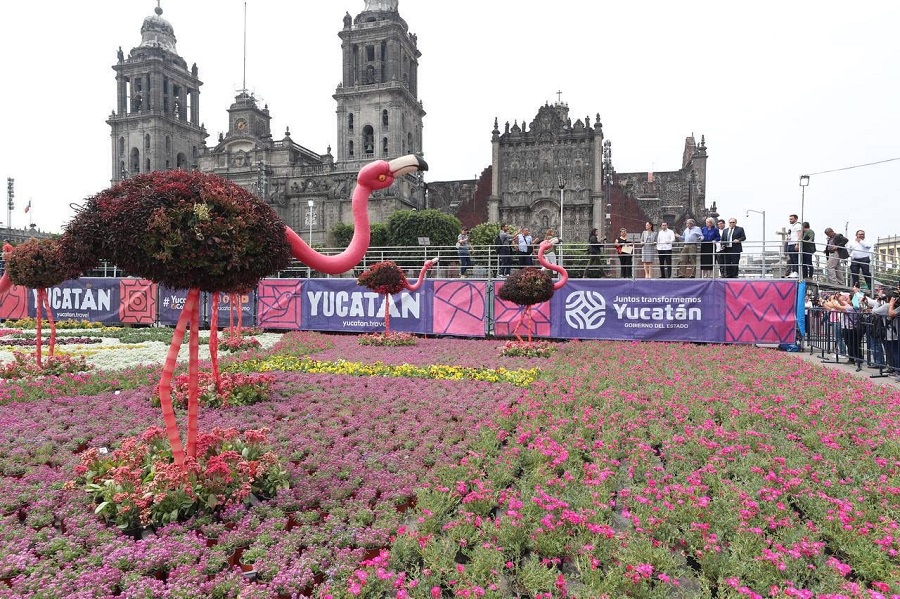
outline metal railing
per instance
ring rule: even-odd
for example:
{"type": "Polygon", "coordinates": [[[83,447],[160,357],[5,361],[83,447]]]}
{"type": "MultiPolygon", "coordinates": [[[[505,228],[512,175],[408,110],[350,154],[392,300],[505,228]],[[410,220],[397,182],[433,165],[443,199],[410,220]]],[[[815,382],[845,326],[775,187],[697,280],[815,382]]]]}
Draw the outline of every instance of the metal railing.
{"type": "MultiPolygon", "coordinates": [[[[417,276],[425,259],[439,258],[438,265],[428,275],[434,278],[454,278],[460,276],[460,260],[456,246],[425,245],[421,246],[398,246],[370,247],[358,265],[353,270],[337,275],[325,275],[298,261],[274,276],[282,278],[356,277],[373,263],[388,260],[393,261],[406,271],[407,276],[417,276]]],[[[738,278],[783,278],[790,273],[789,255],[783,247],[777,248],[770,242],[765,245],[765,253],[762,243],[744,242],[738,265],[738,278]]],[[[623,271],[614,244],[603,244],[599,265],[593,266],[586,272],[589,277],[629,278],[638,279],[644,278],[642,249],[637,245],[632,256],[632,269],[623,271]]],[[[468,278],[496,279],[500,263],[500,257],[494,245],[477,245],[472,247],[470,254],[472,264],[467,274],[468,278]]],[[[830,282],[827,267],[827,257],[818,251],[811,256],[812,276],[805,278],[811,282],[832,287],[850,287],[850,260],[844,260],[837,283],[830,282]]],[[[563,264],[572,278],[581,278],[585,273],[590,260],[587,243],[564,243],[563,264]]],[[[703,255],[698,252],[693,271],[693,278],[724,278],[722,254],[713,251],[709,270],[702,270],[703,255]]],[[[896,285],[898,274],[887,270],[885,263],[873,256],[870,266],[875,282],[892,286],[896,285]]],[[[672,257],[672,278],[688,276],[682,253],[683,244],[675,244],[672,257]]],[[[83,276],[125,276],[122,270],[104,262],[83,276]]],[[[653,251],[652,258],[651,278],[660,278],[658,255],[653,251]]],[[[341,248],[316,248],[326,256],[341,253],[341,248]]],[[[511,255],[512,270],[521,267],[518,254],[511,255]]],[[[531,255],[533,265],[538,266],[536,255],[531,255]]]]}

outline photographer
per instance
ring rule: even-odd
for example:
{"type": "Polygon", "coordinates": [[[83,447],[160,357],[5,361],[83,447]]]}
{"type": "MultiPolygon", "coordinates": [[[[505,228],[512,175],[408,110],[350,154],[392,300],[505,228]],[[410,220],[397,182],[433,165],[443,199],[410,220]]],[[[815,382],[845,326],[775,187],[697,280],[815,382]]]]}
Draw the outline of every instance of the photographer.
{"type": "Polygon", "coordinates": [[[857,371],[861,371],[863,358],[861,348],[861,338],[859,325],[861,314],[852,304],[849,293],[840,293],[833,296],[822,305],[837,314],[842,340],[847,348],[848,362],[857,364],[857,371]]]}
{"type": "Polygon", "coordinates": [[[900,287],[885,292],[881,292],[876,299],[879,305],[873,308],[871,313],[874,320],[872,329],[875,344],[880,342],[883,349],[883,353],[889,373],[900,373],[900,317],[900,297],[900,287]]]}

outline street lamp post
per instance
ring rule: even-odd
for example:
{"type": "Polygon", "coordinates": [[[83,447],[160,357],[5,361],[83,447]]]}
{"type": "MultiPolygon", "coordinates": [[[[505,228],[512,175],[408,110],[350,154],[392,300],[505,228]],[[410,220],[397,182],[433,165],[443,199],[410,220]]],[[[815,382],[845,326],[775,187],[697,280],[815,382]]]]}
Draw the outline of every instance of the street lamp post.
{"type": "MultiPolygon", "coordinates": [[[[564,196],[564,192],[566,185],[566,177],[562,174],[558,174],[558,183],[560,191],[560,219],[557,236],[561,241],[563,238],[564,196]]],[[[561,243],[557,249],[559,267],[563,265],[563,252],[561,243]]]]}
{"type": "Polygon", "coordinates": [[[766,275],[766,212],[750,209],[748,209],[746,217],[749,217],[750,212],[760,214],[762,215],[762,227],[763,231],[762,246],[762,276],[765,277],[766,275]]]}
{"type": "Polygon", "coordinates": [[[801,227],[803,222],[805,222],[805,188],[809,185],[810,177],[809,175],[801,175],[799,184],[801,188],[801,227]]]}

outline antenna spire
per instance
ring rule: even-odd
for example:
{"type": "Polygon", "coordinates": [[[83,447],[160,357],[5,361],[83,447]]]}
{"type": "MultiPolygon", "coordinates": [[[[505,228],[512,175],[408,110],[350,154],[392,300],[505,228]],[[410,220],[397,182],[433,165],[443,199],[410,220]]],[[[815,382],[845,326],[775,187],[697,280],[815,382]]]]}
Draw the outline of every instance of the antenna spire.
{"type": "Polygon", "coordinates": [[[246,83],[246,68],[247,46],[247,3],[245,0],[244,5],[244,19],[243,42],[243,73],[242,92],[246,93],[247,88],[246,83]]]}

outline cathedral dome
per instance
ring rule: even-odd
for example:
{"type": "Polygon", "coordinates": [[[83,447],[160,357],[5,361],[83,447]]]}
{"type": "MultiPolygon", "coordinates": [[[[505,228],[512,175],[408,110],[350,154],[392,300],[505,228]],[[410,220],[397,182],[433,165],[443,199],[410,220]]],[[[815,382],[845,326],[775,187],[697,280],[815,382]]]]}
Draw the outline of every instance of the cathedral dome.
{"type": "Polygon", "coordinates": [[[155,10],[156,14],[145,19],[141,28],[142,41],[140,47],[160,48],[176,54],[176,40],[172,25],[166,20],[161,17],[162,9],[158,6],[155,10]]]}

